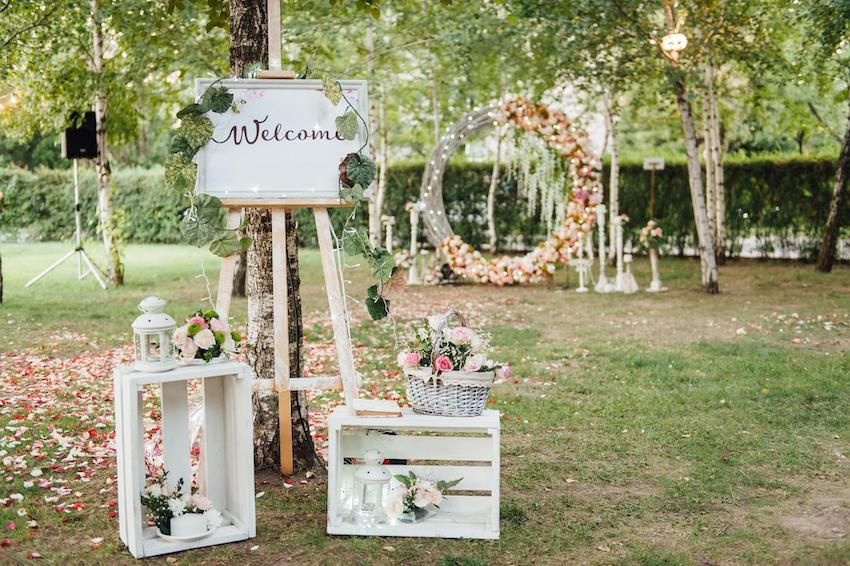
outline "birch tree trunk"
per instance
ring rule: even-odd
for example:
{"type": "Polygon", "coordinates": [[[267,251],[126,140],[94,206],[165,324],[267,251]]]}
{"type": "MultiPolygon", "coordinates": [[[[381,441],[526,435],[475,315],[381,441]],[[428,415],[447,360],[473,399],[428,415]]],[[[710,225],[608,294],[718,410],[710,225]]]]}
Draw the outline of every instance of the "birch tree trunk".
{"type": "MultiPolygon", "coordinates": [[[[369,141],[369,153],[376,161],[376,167],[378,167],[378,177],[381,173],[380,168],[379,157],[377,151],[377,131],[381,129],[377,96],[370,97],[368,118],[370,134],[369,141]]],[[[368,224],[369,238],[373,247],[379,247],[381,243],[381,216],[378,204],[379,189],[376,189],[372,199],[370,199],[368,209],[368,224]]],[[[367,28],[365,41],[367,54],[367,74],[370,85],[376,85],[376,72],[375,49],[374,31],[371,25],[367,28]]]]}
{"type": "MultiPolygon", "coordinates": [[[[96,121],[96,142],[98,153],[95,160],[95,166],[97,179],[99,216],[101,233],[107,257],[107,276],[114,285],[123,285],[124,268],[117,240],[118,235],[113,216],[111,169],[107,151],[108,98],[99,85],[95,95],[94,106],[96,121]]],[[[92,63],[95,74],[99,76],[103,74],[103,43],[102,22],[97,0],[91,0],[92,40],[92,63]]]]}
{"type": "Polygon", "coordinates": [[[702,93],[702,109],[703,155],[705,166],[705,182],[706,206],[710,233],[715,237],[717,232],[716,212],[716,195],[714,155],[711,149],[713,145],[712,108],[710,97],[710,87],[711,75],[707,64],[703,63],[701,71],[703,84],[701,89],[702,93]]]}
{"type": "MultiPolygon", "coordinates": [[[[248,329],[247,334],[247,358],[257,377],[263,379],[274,379],[273,276],[271,221],[270,211],[263,209],[246,209],[246,234],[253,240],[247,256],[248,329]]],[[[230,0],[230,55],[232,76],[241,76],[244,67],[253,63],[268,64],[267,25],[267,0],[230,0]]],[[[286,214],[288,311],[290,350],[290,378],[302,377],[303,326],[301,315],[300,283],[298,272],[297,224],[292,214],[286,214]]],[[[280,444],[277,393],[271,390],[255,392],[253,397],[254,417],[254,463],[257,468],[278,467],[280,460],[280,444]]],[[[307,400],[304,392],[291,392],[291,406],[294,462],[296,470],[313,467],[318,461],[311,438],[307,418],[307,400]]]]}
{"type": "Polygon", "coordinates": [[[715,228],[713,235],[716,259],[719,264],[725,263],[726,254],[725,203],[725,191],[723,157],[723,143],[721,135],[720,121],[716,83],[716,69],[710,60],[708,64],[711,75],[709,85],[709,101],[711,108],[711,116],[710,127],[712,132],[710,151],[712,156],[714,191],[714,208],[713,213],[708,213],[715,218],[715,228]]]}
{"type": "MultiPolygon", "coordinates": [[[[605,112],[605,122],[609,137],[608,144],[610,157],[609,190],[609,207],[610,211],[609,218],[612,220],[619,215],[619,149],[617,135],[617,117],[614,109],[613,96],[610,90],[606,90],[603,96],[603,101],[605,112]]],[[[609,263],[613,264],[616,256],[616,227],[613,222],[609,222],[609,240],[610,244],[609,263]]]]}
{"type": "Polygon", "coordinates": [[[377,220],[378,232],[378,245],[380,245],[380,235],[382,211],[387,189],[388,165],[388,133],[386,125],[386,98],[384,88],[382,84],[379,89],[380,95],[380,99],[378,107],[378,127],[374,134],[379,140],[379,148],[376,156],[377,174],[377,184],[374,201],[374,216],[377,220]]]}
{"type": "Polygon", "coordinates": [[[502,143],[505,132],[505,128],[500,128],[497,132],[497,146],[488,193],[487,204],[487,212],[489,251],[492,253],[496,252],[497,246],[497,238],[494,215],[495,207],[496,190],[497,190],[500,178],[500,164],[502,143]]]}
{"type": "Polygon", "coordinates": [[[675,68],[675,94],[683,129],[687,157],[689,184],[698,238],[698,246],[701,262],[701,273],[702,285],[708,293],[719,293],[718,275],[711,232],[709,228],[705,197],[702,183],[701,168],[697,145],[696,133],[684,75],[675,68]]]}
{"type": "Polygon", "coordinates": [[[850,115],[848,121],[843,140],[837,169],[834,180],[834,187],[830,207],[816,266],[817,270],[825,273],[830,272],[835,261],[836,251],[840,226],[839,219],[845,205],[848,181],[850,174],[850,115]]]}

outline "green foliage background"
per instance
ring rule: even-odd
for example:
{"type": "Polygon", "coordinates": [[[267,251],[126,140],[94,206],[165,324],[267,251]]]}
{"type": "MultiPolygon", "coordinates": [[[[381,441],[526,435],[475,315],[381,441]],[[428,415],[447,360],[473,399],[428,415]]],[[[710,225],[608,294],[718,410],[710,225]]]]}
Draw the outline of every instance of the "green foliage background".
{"type": "MultiPolygon", "coordinates": [[[[773,236],[789,239],[797,235],[817,236],[826,217],[836,164],[832,159],[820,157],[781,158],[773,157],[729,161],[726,165],[728,230],[731,238],[752,234],[762,238],[773,236]]],[[[0,190],[5,193],[5,210],[0,213],[0,232],[8,237],[37,240],[69,239],[73,233],[72,187],[70,170],[28,169],[0,169],[0,190]]],[[[176,243],[183,241],[178,228],[185,202],[180,194],[166,187],[162,168],[121,168],[114,173],[116,207],[124,212],[127,238],[131,242],[176,243]]],[[[474,164],[452,164],[447,168],[444,184],[446,211],[455,230],[467,241],[476,244],[486,241],[486,191],[492,166],[487,163],[474,164]]],[[[664,230],[668,253],[679,253],[684,242],[694,231],[685,163],[669,163],[658,173],[655,212],[664,230]]],[[[499,186],[495,214],[500,246],[507,247],[513,240],[533,245],[546,236],[546,229],[535,218],[524,213],[517,203],[515,182],[503,178],[499,186]]],[[[409,237],[409,217],[404,204],[417,198],[423,167],[420,162],[395,165],[389,171],[385,213],[396,216],[395,234],[398,242],[406,247],[409,237]]],[[[635,233],[648,219],[649,176],[640,163],[626,163],[621,166],[621,209],[631,217],[627,229],[635,233]]],[[[84,229],[92,236],[97,226],[95,179],[93,171],[85,168],[80,175],[84,229]]],[[[316,246],[314,226],[309,210],[298,211],[303,245],[316,246]]],[[[339,228],[349,210],[334,211],[335,222],[339,228]]],[[[356,218],[357,225],[366,227],[366,216],[356,218]]],[[[846,212],[841,225],[850,226],[850,214],[846,212]]],[[[807,256],[812,250],[800,250],[807,256]]]]}

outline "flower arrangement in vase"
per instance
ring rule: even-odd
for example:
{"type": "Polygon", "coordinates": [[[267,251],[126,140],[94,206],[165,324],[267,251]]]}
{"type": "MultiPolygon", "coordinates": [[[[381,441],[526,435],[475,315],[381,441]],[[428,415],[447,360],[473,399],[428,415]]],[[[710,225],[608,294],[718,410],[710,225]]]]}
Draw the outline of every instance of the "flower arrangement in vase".
{"type": "Polygon", "coordinates": [[[209,499],[199,494],[182,494],[183,479],[181,478],[173,490],[166,481],[167,472],[164,473],[149,484],[141,495],[141,503],[147,509],[157,528],[157,534],[166,540],[182,541],[195,540],[209,535],[222,524],[222,514],[213,507],[209,499]]]}
{"type": "Polygon", "coordinates": [[[238,346],[241,341],[241,336],[238,332],[231,330],[226,321],[222,320],[214,310],[204,311],[199,310],[186,320],[183,326],[179,327],[174,333],[173,340],[183,362],[202,361],[207,363],[223,356],[228,357],[238,352],[238,346]]]}
{"type": "Polygon", "coordinates": [[[639,238],[640,243],[646,250],[657,249],[662,245],[663,232],[662,228],[657,223],[654,219],[650,219],[645,226],[641,228],[639,238]]]}
{"type": "Polygon", "coordinates": [[[386,512],[389,517],[405,522],[413,523],[422,521],[433,513],[433,508],[439,509],[439,505],[445,497],[442,493],[459,484],[463,478],[450,481],[434,481],[417,477],[413,471],[409,471],[407,475],[403,474],[392,476],[401,484],[392,489],[386,505],[386,512]]]}

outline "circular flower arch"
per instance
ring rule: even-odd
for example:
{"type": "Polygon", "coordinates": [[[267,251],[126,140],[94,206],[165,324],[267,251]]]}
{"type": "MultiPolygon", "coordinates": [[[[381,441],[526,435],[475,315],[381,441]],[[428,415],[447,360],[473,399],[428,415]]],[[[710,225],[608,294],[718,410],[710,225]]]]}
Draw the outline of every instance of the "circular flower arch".
{"type": "Polygon", "coordinates": [[[558,263],[565,263],[577,254],[580,233],[590,231],[595,220],[594,205],[602,201],[602,189],[600,178],[601,161],[589,149],[588,133],[573,124],[564,113],[530,101],[525,98],[516,98],[503,103],[476,109],[462,116],[442,139],[432,153],[426,166],[420,190],[420,199],[425,205],[424,221],[429,241],[442,252],[452,270],[461,277],[475,282],[501,285],[535,282],[551,276],[558,263]],[[446,216],[442,191],[442,180],[448,161],[459,146],[470,137],[486,128],[509,123],[522,130],[538,136],[567,162],[572,188],[563,224],[533,250],[524,256],[515,257],[505,256],[489,260],[453,232],[446,216]]]}

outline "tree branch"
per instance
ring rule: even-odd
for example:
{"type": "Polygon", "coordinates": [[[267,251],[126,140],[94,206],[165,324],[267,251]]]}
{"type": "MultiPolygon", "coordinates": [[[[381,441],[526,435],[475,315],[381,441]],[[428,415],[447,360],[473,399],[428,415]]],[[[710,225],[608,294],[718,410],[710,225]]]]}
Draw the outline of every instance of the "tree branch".
{"type": "Polygon", "coordinates": [[[813,102],[809,101],[807,105],[809,110],[819,123],[827,132],[828,134],[840,144],[843,144],[843,139],[823,118],[815,106],[813,102]]]}
{"type": "Polygon", "coordinates": [[[59,5],[55,5],[31,25],[13,33],[0,44],[0,49],[4,49],[13,43],[20,36],[40,26],[55,12],[59,5]]]}

